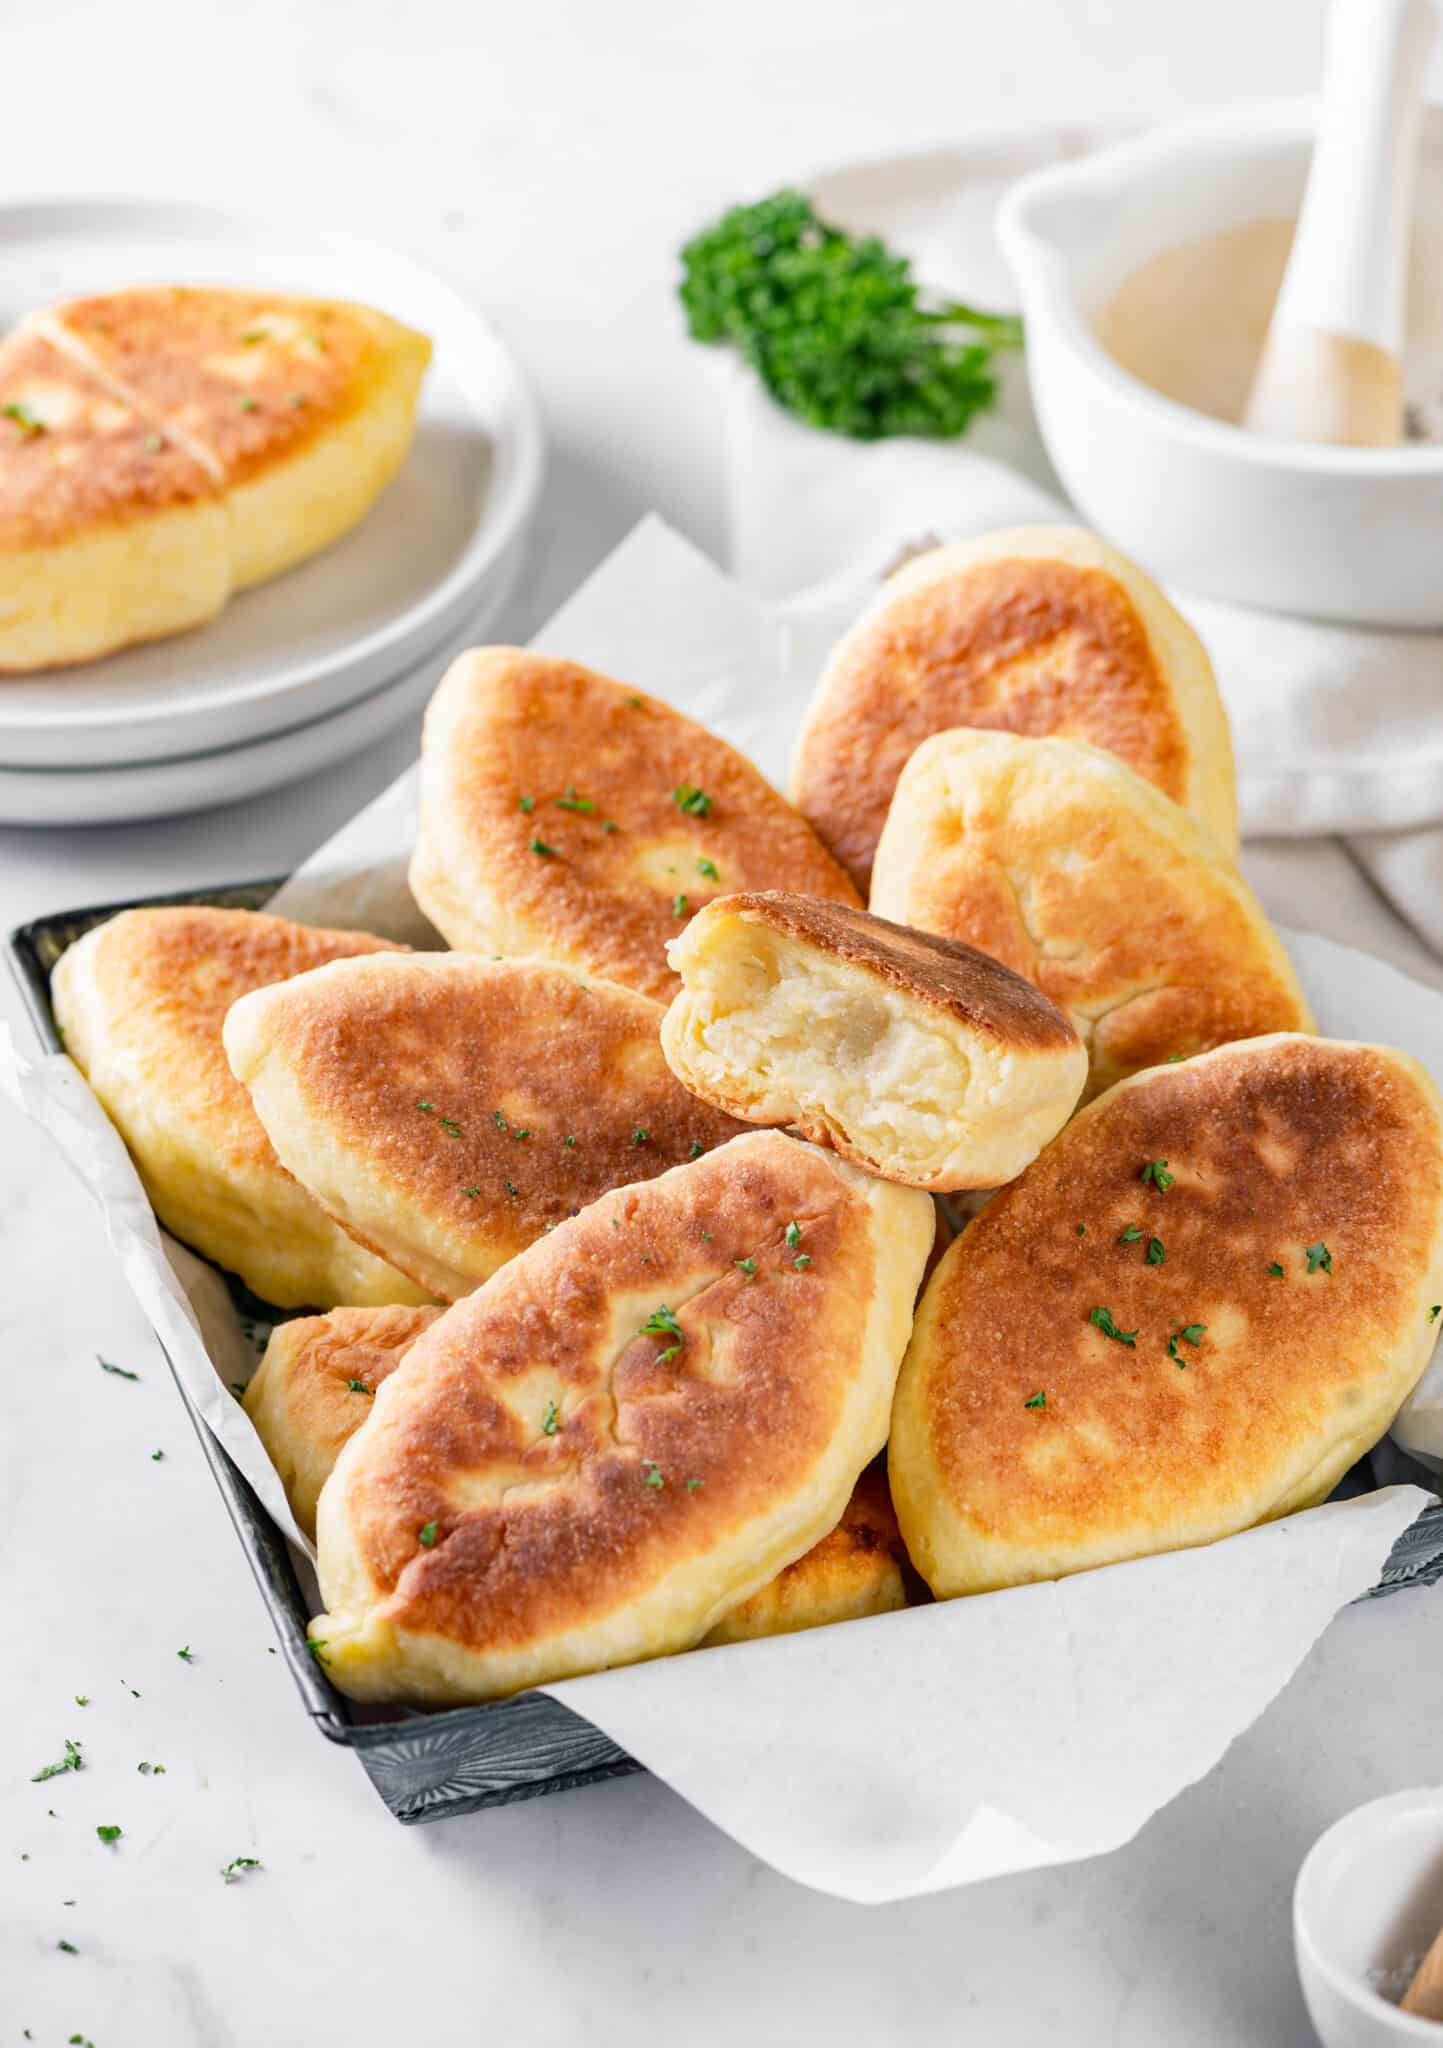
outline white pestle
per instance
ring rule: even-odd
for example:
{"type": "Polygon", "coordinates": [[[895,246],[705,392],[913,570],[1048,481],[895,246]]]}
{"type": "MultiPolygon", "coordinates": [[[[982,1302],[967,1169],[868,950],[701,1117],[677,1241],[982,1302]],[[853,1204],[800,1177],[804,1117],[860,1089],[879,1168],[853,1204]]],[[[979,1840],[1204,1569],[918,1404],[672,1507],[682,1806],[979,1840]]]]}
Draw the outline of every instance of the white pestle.
{"type": "Polygon", "coordinates": [[[1433,0],[1333,0],[1328,19],[1323,82],[1311,169],[1284,279],[1244,414],[1243,425],[1253,432],[1312,442],[1368,446],[1396,445],[1404,437],[1401,364],[1405,327],[1409,234],[1425,65],[1437,25],[1433,0]]]}

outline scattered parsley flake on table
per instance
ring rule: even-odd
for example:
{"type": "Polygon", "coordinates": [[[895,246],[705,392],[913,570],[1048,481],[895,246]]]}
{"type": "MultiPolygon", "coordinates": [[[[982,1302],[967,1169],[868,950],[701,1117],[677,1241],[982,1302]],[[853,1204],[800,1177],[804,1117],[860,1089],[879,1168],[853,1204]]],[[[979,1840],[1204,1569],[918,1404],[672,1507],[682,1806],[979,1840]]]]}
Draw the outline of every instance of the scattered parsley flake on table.
{"type": "Polygon", "coordinates": [[[138,1373],[111,1362],[96,1353],[97,1362],[104,1372],[131,1381],[138,1381],[141,1377],[138,1373]]]}
{"type": "Polygon", "coordinates": [[[258,1870],[263,1867],[258,1858],[243,1856],[232,1859],[227,1865],[223,1866],[220,1873],[224,1882],[229,1884],[235,1881],[241,1873],[250,1870],[258,1870]]]}
{"type": "Polygon", "coordinates": [[[43,1768],[32,1776],[31,1782],[42,1782],[69,1771],[80,1771],[84,1766],[79,1743],[66,1739],[64,1756],[59,1760],[43,1768]]]}

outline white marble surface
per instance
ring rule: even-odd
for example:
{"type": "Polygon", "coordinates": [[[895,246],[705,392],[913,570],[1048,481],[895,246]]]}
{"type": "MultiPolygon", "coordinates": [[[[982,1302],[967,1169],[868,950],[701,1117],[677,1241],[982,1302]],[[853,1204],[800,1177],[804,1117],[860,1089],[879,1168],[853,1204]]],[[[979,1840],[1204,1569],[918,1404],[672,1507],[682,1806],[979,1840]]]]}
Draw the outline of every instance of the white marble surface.
{"type": "MultiPolygon", "coordinates": [[[[657,2033],[698,2044],[953,2040],[1010,2048],[1066,2037],[1083,2048],[1304,2043],[1310,2038],[1292,1974],[1287,1902],[1298,1859],[1322,1825],[1359,1799],[1436,1776],[1443,1703],[1442,1595],[1414,1594],[1344,1614],[1276,1705],[1210,1776],[1111,1858],[906,1906],[866,1911],[802,1892],[756,1865],[655,1783],[638,1779],[413,1832],[391,1822],[353,1762],[311,1733],[158,1352],[121,1284],[87,1200],[28,1131],[0,1123],[0,1332],[9,1372],[0,1442],[0,1592],[11,1651],[0,1663],[0,2040],[153,2048],[500,2039],[523,2044],[614,2044],[657,2033]],[[86,1769],[37,1786],[27,1780],[70,1736],[83,1741],[86,1769]],[[226,1887],[219,1866],[241,1854],[265,1866],[226,1887]],[[138,1383],[100,1373],[97,1352],[141,1373],[138,1383]]],[[[555,452],[534,564],[504,627],[520,638],[640,511],[653,505],[714,551],[723,547],[706,362],[683,347],[670,292],[675,245],[707,211],[831,160],[1035,120],[1146,114],[1307,87],[1317,67],[1315,0],[1218,0],[1186,10],[1130,0],[744,0],[710,11],[654,0],[480,0],[260,0],[228,13],[163,0],[106,9],[69,0],[8,0],[0,188],[8,195],[121,188],[298,200],[433,261],[495,313],[531,363],[555,452]]],[[[114,832],[0,833],[0,925],[49,908],[283,869],[395,772],[415,744],[406,733],[353,763],[259,804],[114,832]]],[[[1348,938],[1377,928],[1372,892],[1340,853],[1261,850],[1250,863],[1277,913],[1348,938]]],[[[1405,966],[1425,964],[1401,929],[1382,941],[1405,966]]]]}

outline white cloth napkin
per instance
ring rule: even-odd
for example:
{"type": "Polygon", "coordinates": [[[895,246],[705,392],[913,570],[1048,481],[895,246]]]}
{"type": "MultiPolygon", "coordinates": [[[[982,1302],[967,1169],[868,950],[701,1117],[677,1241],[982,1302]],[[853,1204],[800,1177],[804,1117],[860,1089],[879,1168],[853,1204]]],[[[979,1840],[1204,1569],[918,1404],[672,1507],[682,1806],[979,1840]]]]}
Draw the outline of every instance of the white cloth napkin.
{"type": "MultiPolygon", "coordinates": [[[[1443,633],[1390,633],[1267,614],[1174,590],[1170,594],[1208,644],[1232,721],[1248,872],[1273,910],[1375,951],[1443,986],[1443,633]],[[1316,841],[1301,862],[1284,843],[1316,841]]],[[[741,578],[780,609],[797,632],[796,660],[820,663],[830,642],[902,552],[926,539],[953,540],[1006,525],[1071,519],[1039,440],[1020,366],[1011,367],[999,412],[978,423],[963,444],[896,441],[864,446],[804,428],[774,407],[748,372],[728,376],[727,399],[732,566],[741,578]]],[[[856,230],[879,233],[910,256],[929,285],[995,306],[1014,306],[1016,297],[991,229],[997,199],[1024,171],[1112,140],[1112,132],[1071,128],[874,163],[826,175],[809,186],[822,214],[856,230]]]]}

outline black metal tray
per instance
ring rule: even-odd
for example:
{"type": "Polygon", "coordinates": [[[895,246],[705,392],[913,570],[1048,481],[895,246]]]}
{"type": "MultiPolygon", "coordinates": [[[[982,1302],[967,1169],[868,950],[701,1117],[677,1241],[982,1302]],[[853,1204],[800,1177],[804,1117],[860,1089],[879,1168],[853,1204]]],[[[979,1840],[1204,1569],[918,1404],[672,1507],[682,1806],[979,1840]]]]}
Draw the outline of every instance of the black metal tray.
{"type": "MultiPolygon", "coordinates": [[[[434,1713],[404,1713],[389,1721],[358,1721],[351,1703],[330,1684],[306,1647],[308,1607],[287,1545],[240,1470],[204,1424],[184,1383],[167,1361],[271,1616],[282,1650],[311,1719],[326,1738],[352,1749],[387,1807],[402,1822],[415,1823],[526,1799],[634,1772],[642,1767],[591,1724],[547,1696],[532,1692],[492,1705],[434,1713]]],[[[58,913],[24,924],[9,935],[9,958],[41,1041],[51,1053],[62,1049],[50,1002],[50,973],[66,947],[119,910],[146,905],[189,903],[249,910],[263,908],[283,877],[223,888],[184,892],[58,913]]],[[[1370,1598],[1443,1578],[1443,1506],[1432,1506],[1399,1539],[1370,1598]]],[[[1373,1482],[1365,1463],[1350,1479],[1354,1492],[1373,1482]]]]}

